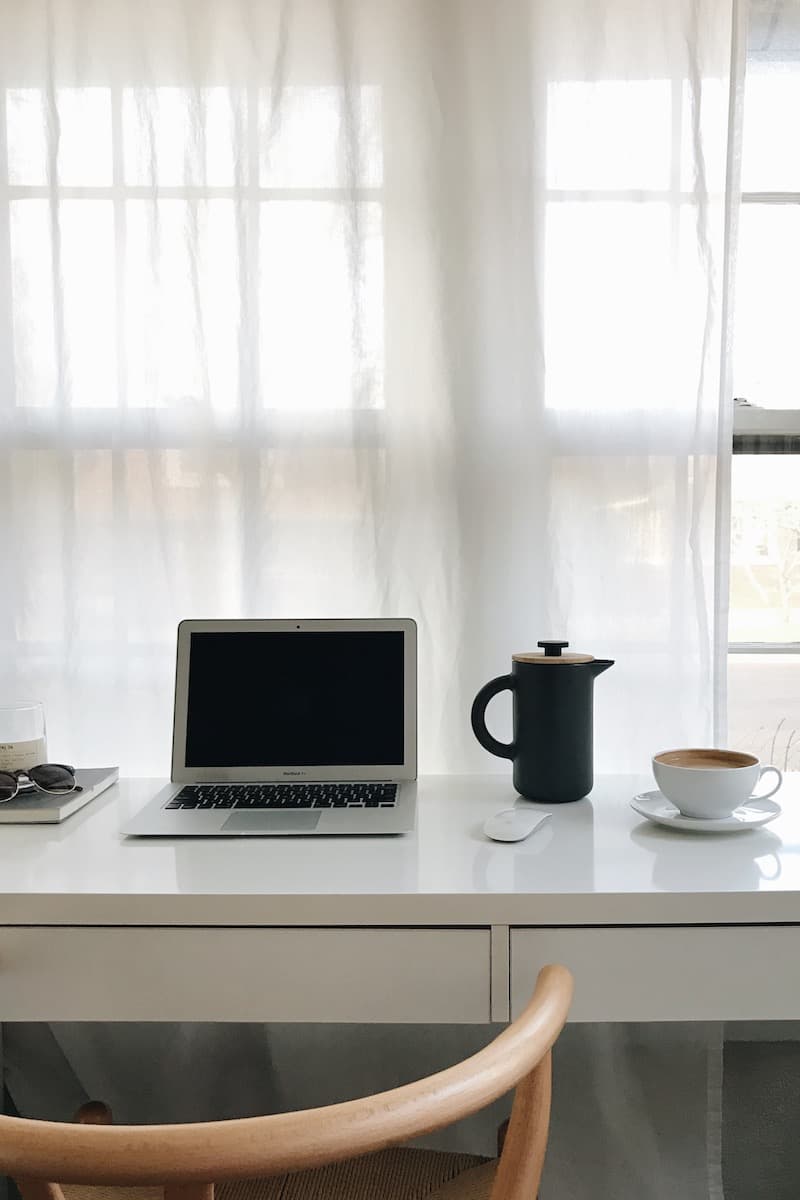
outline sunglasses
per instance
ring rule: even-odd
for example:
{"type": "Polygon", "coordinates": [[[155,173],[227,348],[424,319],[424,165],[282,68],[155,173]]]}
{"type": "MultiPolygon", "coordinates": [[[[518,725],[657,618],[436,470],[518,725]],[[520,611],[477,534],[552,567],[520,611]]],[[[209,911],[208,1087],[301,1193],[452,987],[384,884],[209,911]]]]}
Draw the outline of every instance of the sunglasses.
{"type": "Polygon", "coordinates": [[[27,790],[24,781],[21,788],[20,780],[28,781],[41,791],[50,794],[64,794],[83,789],[76,783],[74,771],[72,767],[61,764],[41,764],[26,770],[0,771],[0,803],[5,803],[16,797],[21,790],[27,790]]]}

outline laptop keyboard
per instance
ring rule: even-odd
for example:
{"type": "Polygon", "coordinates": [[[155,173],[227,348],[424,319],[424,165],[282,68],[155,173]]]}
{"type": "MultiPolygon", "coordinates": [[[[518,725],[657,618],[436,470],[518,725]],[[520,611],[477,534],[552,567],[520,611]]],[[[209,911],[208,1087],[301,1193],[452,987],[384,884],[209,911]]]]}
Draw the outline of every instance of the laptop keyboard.
{"type": "Polygon", "coordinates": [[[383,783],[334,783],[294,784],[223,784],[187,785],[165,805],[165,809],[198,810],[216,809],[267,810],[342,808],[390,808],[396,805],[397,784],[383,783]]]}

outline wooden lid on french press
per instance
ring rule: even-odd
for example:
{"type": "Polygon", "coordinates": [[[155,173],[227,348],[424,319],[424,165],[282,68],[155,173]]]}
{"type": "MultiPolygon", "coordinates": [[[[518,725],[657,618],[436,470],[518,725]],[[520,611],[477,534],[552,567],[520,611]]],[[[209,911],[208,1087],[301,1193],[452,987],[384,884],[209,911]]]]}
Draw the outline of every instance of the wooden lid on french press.
{"type": "Polygon", "coordinates": [[[512,655],[512,661],[528,664],[581,664],[595,661],[594,656],[576,653],[561,653],[570,644],[566,641],[552,641],[546,640],[537,642],[538,646],[542,648],[543,653],[533,652],[516,653],[512,655]]]}

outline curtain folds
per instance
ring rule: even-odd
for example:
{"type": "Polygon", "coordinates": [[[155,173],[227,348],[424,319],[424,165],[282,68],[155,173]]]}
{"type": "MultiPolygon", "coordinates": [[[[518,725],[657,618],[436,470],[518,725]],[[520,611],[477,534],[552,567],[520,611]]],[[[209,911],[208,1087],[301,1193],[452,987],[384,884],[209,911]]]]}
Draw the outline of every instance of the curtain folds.
{"type": "Polygon", "coordinates": [[[477,686],[542,636],[566,636],[577,648],[618,660],[597,691],[597,769],[640,770],[656,748],[710,738],[720,627],[714,590],[732,0],[553,0],[344,2],[2,0],[0,18],[3,81],[0,153],[0,498],[6,567],[15,584],[0,593],[0,675],[4,693],[44,698],[53,755],[71,762],[118,762],[127,774],[167,773],[175,626],[185,615],[412,615],[420,622],[421,769],[496,768],[472,741],[466,714],[477,686]]]}
{"type": "MultiPolygon", "coordinates": [[[[6,586],[0,589],[0,691],[11,699],[35,695],[46,703],[50,758],[84,764],[117,762],[128,775],[168,774],[175,629],[181,617],[411,615],[420,623],[420,766],[423,771],[505,769],[473,744],[467,713],[477,687],[542,637],[566,637],[576,649],[617,660],[596,691],[596,770],[639,773],[663,746],[709,742],[722,687],[725,603],[716,582],[726,518],[716,494],[724,478],[725,236],[731,212],[729,127],[735,0],[25,0],[0,0],[0,518],[6,586]]],[[[714,1031],[670,1055],[633,1033],[623,1071],[597,1041],[588,1100],[579,1068],[590,1048],[572,1031],[563,1051],[589,1135],[567,1141],[568,1107],[557,1111],[555,1159],[584,1165],[549,1184],[548,1196],[668,1197],[675,1182],[659,1166],[651,1070],[672,1089],[675,1143],[686,1200],[709,1194],[705,1119],[714,1124],[697,1063],[717,1045],[714,1031]],[[643,1160],[633,1169],[629,1149],[596,1140],[601,1112],[638,1122],[643,1160]]],[[[55,1032],[84,1087],[109,1059],[138,1063],[138,1042],[77,1028],[55,1032]]],[[[210,1069],[198,1073],[192,1102],[215,1108],[214,1055],[226,1031],[172,1031],[174,1055],[205,1047],[210,1069]]],[[[266,1056],[276,1062],[296,1033],[274,1030],[266,1056]]],[[[387,1031],[378,1057],[412,1036],[387,1031]]],[[[509,715],[498,700],[497,736],[509,715]]],[[[254,1083],[249,1102],[269,1101],[254,1083]]]]}

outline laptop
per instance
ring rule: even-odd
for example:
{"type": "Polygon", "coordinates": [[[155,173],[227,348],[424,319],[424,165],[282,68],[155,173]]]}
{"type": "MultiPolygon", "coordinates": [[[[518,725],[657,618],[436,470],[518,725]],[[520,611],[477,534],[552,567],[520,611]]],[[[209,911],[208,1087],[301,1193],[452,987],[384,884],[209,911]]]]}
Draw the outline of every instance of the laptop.
{"type": "Polygon", "coordinates": [[[316,620],[186,620],[178,628],[171,782],[122,831],[129,836],[250,836],[399,834],[412,830],[415,823],[417,759],[417,640],[413,619],[316,620]]]}

